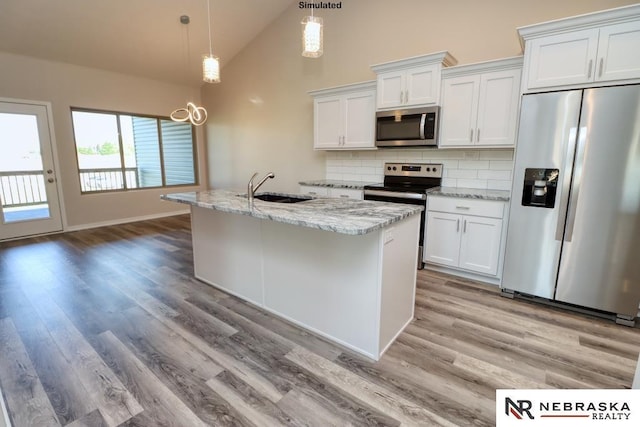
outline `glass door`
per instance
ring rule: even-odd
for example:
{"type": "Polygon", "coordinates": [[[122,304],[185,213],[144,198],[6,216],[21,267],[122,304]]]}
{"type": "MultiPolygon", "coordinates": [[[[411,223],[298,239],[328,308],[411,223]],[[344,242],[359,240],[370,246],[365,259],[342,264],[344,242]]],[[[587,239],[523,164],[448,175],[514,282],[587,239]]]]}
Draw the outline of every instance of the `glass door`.
{"type": "Polygon", "coordinates": [[[53,153],[47,107],[45,105],[16,102],[0,102],[0,240],[61,231],[62,227],[59,198],[53,159],[53,153]]]}

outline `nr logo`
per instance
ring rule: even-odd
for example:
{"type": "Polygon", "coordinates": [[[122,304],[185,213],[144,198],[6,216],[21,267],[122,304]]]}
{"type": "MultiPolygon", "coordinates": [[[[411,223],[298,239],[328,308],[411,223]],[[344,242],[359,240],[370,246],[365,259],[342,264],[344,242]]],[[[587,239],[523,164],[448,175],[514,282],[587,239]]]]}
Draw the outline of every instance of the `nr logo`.
{"type": "Polygon", "coordinates": [[[534,419],[534,417],[531,413],[532,406],[532,402],[529,400],[518,400],[514,401],[507,396],[505,399],[505,414],[508,416],[513,416],[517,419],[523,419],[526,413],[529,419],[534,419]]]}

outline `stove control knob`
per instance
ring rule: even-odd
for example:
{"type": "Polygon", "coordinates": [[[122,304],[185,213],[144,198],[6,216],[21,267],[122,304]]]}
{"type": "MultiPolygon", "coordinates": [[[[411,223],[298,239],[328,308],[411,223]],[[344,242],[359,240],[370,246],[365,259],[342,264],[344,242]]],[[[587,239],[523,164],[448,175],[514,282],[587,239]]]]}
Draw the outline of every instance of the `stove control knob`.
{"type": "Polygon", "coordinates": [[[389,166],[388,165],[387,170],[391,170],[391,167],[389,166]]]}
{"type": "Polygon", "coordinates": [[[395,171],[398,169],[394,166],[393,169],[395,171]]]}
{"type": "Polygon", "coordinates": [[[426,170],[428,172],[432,171],[431,170],[431,168],[427,167],[426,170]]]}
{"type": "Polygon", "coordinates": [[[434,173],[435,171],[436,173],[437,169],[435,167],[432,169],[434,173]]]}

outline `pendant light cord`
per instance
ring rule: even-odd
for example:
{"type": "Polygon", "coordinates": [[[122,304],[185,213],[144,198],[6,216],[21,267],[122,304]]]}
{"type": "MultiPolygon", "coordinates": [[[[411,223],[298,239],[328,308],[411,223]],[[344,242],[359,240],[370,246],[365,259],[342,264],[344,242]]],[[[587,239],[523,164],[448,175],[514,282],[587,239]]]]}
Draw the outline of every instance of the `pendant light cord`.
{"type": "Polygon", "coordinates": [[[212,51],[211,32],[211,23],[210,4],[210,0],[207,0],[207,10],[208,26],[209,46],[209,55],[212,56],[212,51]]]}

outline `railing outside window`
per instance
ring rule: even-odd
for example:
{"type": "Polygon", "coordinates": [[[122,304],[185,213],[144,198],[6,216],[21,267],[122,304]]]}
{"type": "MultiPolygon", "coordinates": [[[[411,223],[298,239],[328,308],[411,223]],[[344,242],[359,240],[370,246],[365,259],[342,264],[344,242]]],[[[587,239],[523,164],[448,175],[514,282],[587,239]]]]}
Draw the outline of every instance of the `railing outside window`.
{"type": "Polygon", "coordinates": [[[16,207],[36,205],[47,202],[44,175],[43,171],[16,171],[4,172],[0,171],[0,197],[3,207],[16,207]]]}
{"type": "MultiPolygon", "coordinates": [[[[120,168],[111,168],[109,169],[79,169],[81,188],[81,192],[93,192],[117,190],[121,190],[125,188],[123,178],[123,170],[120,168]]],[[[139,188],[137,168],[124,168],[124,179],[126,179],[126,188],[129,189],[139,188]]]]}

